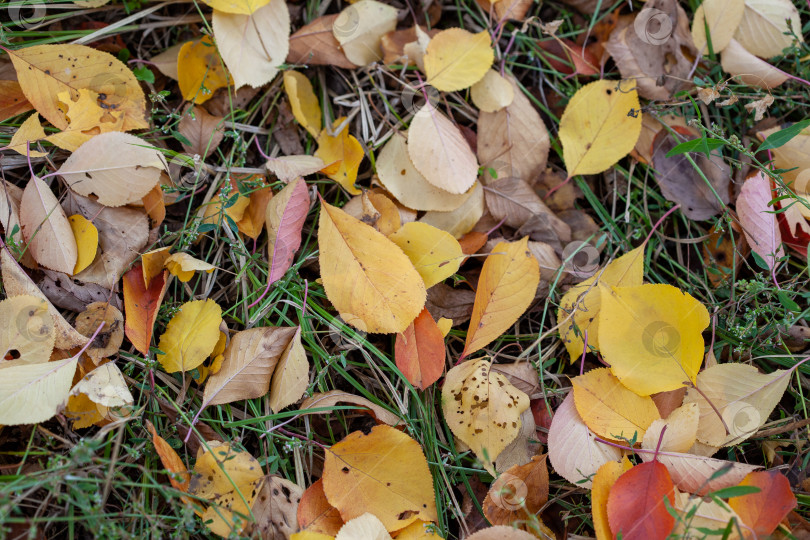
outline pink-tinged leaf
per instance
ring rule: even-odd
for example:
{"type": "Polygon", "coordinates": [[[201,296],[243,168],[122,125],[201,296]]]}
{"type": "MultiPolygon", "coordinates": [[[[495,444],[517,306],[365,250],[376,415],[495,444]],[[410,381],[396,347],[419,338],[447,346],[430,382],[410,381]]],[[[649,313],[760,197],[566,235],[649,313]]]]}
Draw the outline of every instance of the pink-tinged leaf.
{"type": "Polygon", "coordinates": [[[304,180],[299,178],[289,184],[269,202],[266,211],[266,224],[269,238],[268,243],[268,252],[270,268],[269,277],[269,284],[273,283],[282,277],[291,266],[296,252],[301,245],[301,234],[304,222],[309,209],[310,201],[307,186],[304,180]]]}
{"type": "Polygon", "coordinates": [[[675,524],[675,519],[667,509],[666,499],[671,507],[675,494],[673,482],[666,467],[657,461],[637,465],[623,474],[612,487],[608,496],[607,509],[609,524],[612,533],[616,535],[620,533],[623,540],[646,540],[667,539],[675,524]]]}
{"type": "Polygon", "coordinates": [[[753,472],[747,475],[739,486],[754,486],[760,488],[760,492],[729,498],[729,505],[740,517],[745,524],[752,528],[759,538],[765,538],[772,534],[781,522],[797,505],[797,500],[791,489],[790,483],[784,475],[775,470],[753,472]]]}
{"type": "Polygon", "coordinates": [[[769,178],[761,172],[748,178],[744,183],[736,203],[737,212],[745,236],[753,251],[765,260],[770,269],[774,269],[776,258],[784,256],[781,236],[773,206],[768,205],[773,198],[769,178]]]}
{"type": "Polygon", "coordinates": [[[411,384],[418,388],[423,390],[438,380],[444,370],[446,353],[443,334],[426,308],[421,312],[404,332],[397,334],[395,345],[395,358],[397,366],[411,384]]]}

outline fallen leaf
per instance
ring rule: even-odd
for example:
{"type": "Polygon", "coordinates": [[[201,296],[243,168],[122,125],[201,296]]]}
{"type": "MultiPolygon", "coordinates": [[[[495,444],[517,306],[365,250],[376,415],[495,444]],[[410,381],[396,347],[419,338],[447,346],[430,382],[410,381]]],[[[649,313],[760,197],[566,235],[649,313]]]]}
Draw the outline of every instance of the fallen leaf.
{"type": "Polygon", "coordinates": [[[165,259],[164,264],[165,268],[180,281],[184,283],[190,281],[196,271],[203,271],[209,274],[214,271],[216,267],[204,261],[199,260],[184,252],[178,252],[171,255],[165,259]]]}
{"type": "Polygon", "coordinates": [[[392,538],[382,521],[372,513],[367,512],[359,516],[348,521],[340,530],[334,540],[391,540],[392,538]]]}
{"type": "Polygon", "coordinates": [[[537,537],[529,533],[515,529],[510,526],[504,526],[494,526],[483,529],[467,537],[467,540],[536,540],[537,537]]]}
{"type": "Polygon", "coordinates": [[[270,265],[268,276],[269,285],[283,277],[294,261],[295,254],[300,246],[303,225],[309,210],[310,201],[306,183],[303,179],[299,179],[289,184],[268,203],[265,213],[265,221],[268,234],[268,258],[270,265]]]}
{"type": "Polygon", "coordinates": [[[222,320],[221,309],[217,303],[211,299],[185,302],[168,323],[166,330],[161,337],[158,347],[163,353],[157,354],[156,358],[167,372],[190,371],[201,365],[214,349],[219,338],[218,330],[222,320]]]}
{"type": "Polygon", "coordinates": [[[346,322],[364,331],[376,333],[396,333],[404,331],[413,319],[418,315],[425,303],[425,287],[424,282],[405,254],[395,244],[371,227],[353,218],[341,210],[322,201],[318,233],[320,250],[319,257],[324,288],[328,298],[346,322]],[[391,274],[389,268],[397,268],[397,273],[391,274]]]}
{"type": "Polygon", "coordinates": [[[686,493],[677,492],[673,506],[679,516],[672,534],[682,538],[694,535],[704,534],[703,531],[724,531],[723,536],[730,540],[741,540],[745,537],[741,534],[740,527],[744,526],[737,515],[721,500],[716,498],[708,499],[694,496],[686,493]],[[727,528],[731,521],[731,529],[727,528]]]}
{"type": "Polygon", "coordinates": [[[424,281],[426,289],[434,285],[447,279],[458,271],[464,255],[458,241],[448,233],[425,223],[413,222],[405,224],[387,237],[393,242],[404,252],[424,281]]]}
{"type": "Polygon", "coordinates": [[[470,290],[461,289],[457,289],[445,284],[441,283],[430,288],[427,292],[427,296],[426,307],[434,319],[438,320],[445,319],[451,319],[454,327],[469,320],[471,315],[475,298],[475,292],[470,290]]]}
{"type": "Polygon", "coordinates": [[[174,488],[184,492],[188,492],[191,475],[183,461],[167,441],[158,434],[152,423],[147,420],[145,424],[152,436],[152,442],[164,468],[170,473],[168,477],[171,484],[174,488]]]}
{"type": "Polygon", "coordinates": [[[322,159],[315,156],[297,155],[291,156],[282,156],[269,159],[266,164],[267,169],[278,177],[278,179],[285,183],[289,183],[298,178],[304,176],[308,176],[324,169],[326,166],[322,159]]]}
{"type": "Polygon", "coordinates": [[[528,464],[512,467],[497,478],[492,484],[482,505],[485,517],[494,525],[510,525],[514,522],[528,522],[520,527],[525,529],[533,516],[538,516],[548,500],[549,492],[549,478],[545,455],[533,457],[528,464]]]}
{"type": "Polygon", "coordinates": [[[761,58],[769,58],[783,54],[783,50],[791,46],[797,38],[799,43],[804,42],[801,19],[796,6],[788,0],[744,0],[745,9],[733,38],[745,49],[752,54],[761,58]]]}
{"type": "Polygon", "coordinates": [[[443,537],[438,534],[437,535],[438,527],[434,524],[419,520],[417,520],[400,531],[397,535],[397,540],[443,540],[443,537]]]}
{"type": "Polygon", "coordinates": [[[785,255],[780,231],[775,212],[776,208],[770,204],[773,197],[770,178],[760,172],[747,178],[743,184],[736,202],[736,207],[741,228],[750,248],[765,261],[769,268],[774,270],[778,260],[785,255]]]}
{"type": "Polygon", "coordinates": [[[339,403],[350,403],[370,410],[376,418],[378,420],[392,426],[400,425],[402,422],[399,417],[388,410],[376,404],[365,398],[346,392],[338,390],[333,390],[323,393],[316,393],[302,402],[299,409],[301,414],[326,414],[325,412],[319,411],[305,412],[309,409],[318,409],[331,407],[339,403]]]}
{"type": "Polygon", "coordinates": [[[261,466],[257,460],[247,452],[232,449],[229,443],[217,445],[209,442],[210,450],[204,453],[195,464],[189,486],[189,493],[212,502],[203,513],[202,518],[211,532],[222,537],[227,537],[233,534],[240,534],[246,524],[245,520],[235,515],[250,516],[252,506],[263,484],[264,476],[261,466]]]}
{"type": "Polygon", "coordinates": [[[688,388],[684,403],[698,403],[700,411],[699,425],[697,435],[698,440],[712,446],[726,446],[738,444],[752,436],[766,421],[782,397],[790,381],[792,370],[778,370],[768,374],[760,374],[756,367],[746,364],[732,363],[714,365],[698,374],[696,384],[700,392],[692,388],[688,388]],[[720,412],[722,418],[718,417],[716,410],[720,412]]]}
{"type": "Polygon", "coordinates": [[[524,238],[517,242],[501,242],[495,246],[484,263],[479,280],[474,304],[462,358],[488,345],[519,319],[533,301],[540,279],[538,262],[528,250],[528,239],[524,238]]]}
{"type": "Polygon", "coordinates": [[[562,242],[567,243],[571,240],[571,228],[559,218],[555,214],[540,198],[528,183],[518,178],[508,177],[492,181],[484,187],[484,192],[488,210],[495,220],[513,228],[518,229],[531,220],[542,216],[550,235],[562,242]]]}
{"type": "Polygon", "coordinates": [[[660,448],[661,451],[683,453],[688,453],[695,442],[697,435],[699,416],[699,406],[695,403],[686,403],[673,411],[664,419],[657,419],[653,421],[643,436],[642,448],[653,450],[660,448]]]}
{"type": "Polygon", "coordinates": [[[576,175],[601,173],[613,165],[632,150],[640,134],[642,117],[636,89],[631,81],[618,81],[600,80],[588,84],[579,89],[569,102],[560,120],[559,135],[568,177],[576,175]]]}
{"type": "Polygon", "coordinates": [[[64,360],[34,364],[0,365],[0,422],[4,425],[34,424],[46,421],[58,413],[67,401],[73,377],[78,361],[78,355],[64,360]]]}
{"type": "Polygon", "coordinates": [[[382,59],[382,54],[380,43],[383,35],[395,30],[397,22],[397,8],[372,0],[359,0],[343,9],[332,25],[332,32],[347,59],[358,66],[365,66],[382,59]]]}
{"type": "Polygon", "coordinates": [[[0,331],[0,366],[7,360],[17,360],[21,364],[34,364],[48,362],[55,344],[55,335],[54,322],[48,310],[49,304],[43,299],[25,294],[0,300],[0,320],[7,321],[0,331]]]}
{"type": "MultiPolygon", "coordinates": [[[[739,462],[733,462],[696,455],[693,448],[690,453],[660,452],[657,456],[657,461],[666,467],[678,489],[698,495],[704,496],[710,492],[736,485],[749,473],[762,467],[739,462]]],[[[641,458],[646,462],[652,461],[655,453],[651,451],[640,453],[641,458]]]]}
{"type": "Polygon", "coordinates": [[[733,37],[743,18],[745,9],[745,0],[706,0],[696,9],[693,19],[691,32],[694,44],[699,53],[703,55],[709,55],[710,50],[707,41],[706,29],[708,28],[711,41],[711,52],[717,54],[727,47],[733,37]]]}
{"type": "Polygon", "coordinates": [[[418,110],[409,126],[407,143],[408,153],[415,167],[429,183],[452,194],[461,194],[467,192],[477,179],[478,171],[478,162],[468,143],[457,126],[439,110],[427,103],[418,110]]]}
{"type": "Polygon", "coordinates": [[[774,88],[780,85],[789,78],[787,74],[755,56],[749,52],[733,38],[721,54],[721,65],[723,70],[741,82],[750,86],[768,89],[774,88]]]}
{"type": "Polygon", "coordinates": [[[368,512],[377,516],[388,531],[398,530],[419,519],[430,521],[437,520],[432,478],[427,461],[419,444],[403,433],[387,425],[376,425],[367,435],[359,431],[351,433],[341,441],[335,444],[326,452],[323,473],[323,485],[325,494],[330,504],[339,510],[342,517],[347,522],[368,512]]]}
{"type": "Polygon", "coordinates": [[[122,132],[108,132],[95,136],[72,154],[57,172],[65,180],[72,190],[84,196],[95,196],[102,205],[115,207],[139,201],[145,197],[159,181],[161,172],[168,170],[168,166],[165,159],[158,149],[140,138],[122,132]]]}
{"type": "Polygon", "coordinates": [[[690,295],[670,285],[660,284],[647,284],[634,287],[602,287],[601,309],[599,315],[599,337],[600,351],[613,372],[626,387],[642,396],[677,389],[695,380],[703,360],[704,344],[702,333],[709,325],[711,319],[705,306],[690,295]]]}
{"type": "Polygon", "coordinates": [[[176,130],[191,144],[181,142],[185,151],[192,154],[197,154],[205,158],[212,154],[223,140],[225,131],[224,118],[210,114],[202,107],[195,107],[190,103],[185,109],[176,130]]]}
{"type": "MultiPolygon", "coordinates": [[[[99,366],[85,375],[71,390],[71,397],[82,396],[89,400],[99,420],[107,422],[129,417],[131,407],[134,400],[127,386],[123,375],[114,362],[109,362],[99,366]]],[[[97,421],[80,423],[74,420],[74,427],[88,427],[97,421]]]]}
{"type": "MultiPolygon", "coordinates": [[[[25,241],[23,237],[20,221],[20,215],[19,208],[24,190],[8,182],[0,182],[0,225],[2,225],[5,235],[6,243],[13,245],[24,245],[25,241]]],[[[20,256],[20,262],[25,266],[31,268],[37,265],[28,249],[20,256]]]]}
{"type": "Polygon", "coordinates": [[[596,368],[572,379],[574,399],[578,414],[591,431],[604,438],[611,439],[641,440],[652,423],[660,418],[658,411],[652,399],[647,396],[640,396],[627,389],[610,372],[609,368],[596,368]]]}
{"type": "Polygon", "coordinates": [[[667,505],[671,506],[674,502],[675,494],[673,482],[666,467],[659,462],[653,461],[636,465],[620,476],[611,489],[607,504],[607,511],[611,531],[627,540],[637,540],[667,539],[675,524],[675,518],[668,512],[667,505]]]}
{"type": "Polygon", "coordinates": [[[205,3],[211,7],[216,11],[233,14],[251,15],[269,3],[272,0],[205,0],[205,3]]]}
{"type": "Polygon", "coordinates": [[[424,58],[425,72],[427,76],[427,82],[439,91],[450,92],[466,89],[481,80],[485,75],[494,61],[494,53],[489,32],[483,31],[475,34],[460,28],[451,28],[439,32],[429,41],[424,58]]]}
{"type": "Polygon", "coordinates": [[[608,519],[607,504],[610,491],[620,476],[633,466],[625,456],[620,462],[616,461],[610,461],[602,465],[597,471],[593,479],[593,484],[591,492],[591,508],[594,530],[597,540],[611,540],[615,537],[611,532],[608,519]]]}
{"type": "Polygon", "coordinates": [[[616,448],[597,441],[594,435],[578,415],[575,405],[573,392],[569,394],[555,412],[548,433],[548,448],[550,461],[555,471],[567,480],[579,487],[590,488],[592,484],[592,477],[603,464],[613,461],[619,461],[622,457],[622,451],[616,448]]]}
{"type": "Polygon", "coordinates": [[[15,80],[0,80],[0,122],[33,109],[33,105],[27,100],[19,83],[15,80]]]}
{"type": "MultiPolygon", "coordinates": [[[[360,194],[360,190],[354,186],[359,168],[365,154],[362,146],[358,140],[349,133],[347,122],[337,134],[331,135],[328,129],[324,129],[317,138],[318,149],[313,154],[327,164],[335,164],[335,167],[327,166],[328,172],[324,172],[329,178],[337,182],[352,195],[360,194]]],[[[335,125],[341,125],[346,118],[339,118],[335,121],[335,125]]],[[[374,0],[361,0],[365,2],[374,0]]]]}
{"type": "Polygon", "coordinates": [[[779,525],[793,509],[797,507],[797,500],[792,491],[789,480],[777,470],[767,470],[769,471],[752,472],[747,475],[739,485],[756,487],[761,490],[758,492],[730,498],[728,502],[730,507],[740,518],[743,523],[752,529],[756,537],[764,538],[774,533],[779,525]]]}
{"type": "Polygon", "coordinates": [[[398,368],[409,382],[418,389],[424,390],[438,380],[444,372],[446,355],[444,337],[427,309],[423,309],[404,332],[397,334],[395,345],[395,361],[398,368]]]}
{"type": "MultiPolygon", "coordinates": [[[[530,405],[520,416],[520,421],[521,429],[517,436],[497,457],[495,465],[495,469],[498,474],[503,473],[507,471],[512,467],[524,465],[530,462],[532,458],[540,451],[540,446],[537,440],[537,425],[535,424],[534,415],[530,405]]],[[[507,377],[511,383],[512,379],[507,377]]]]}
{"type": "Polygon", "coordinates": [[[73,215],[68,217],[69,222],[77,245],[77,258],[73,274],[77,274],[86,268],[92,263],[96,256],[98,248],[98,240],[99,236],[98,231],[93,224],[81,215],[73,215]]]}
{"type": "Polygon", "coordinates": [[[201,39],[187,42],[180,48],[177,58],[178,84],[182,95],[184,99],[199,105],[209,100],[218,89],[227,87],[230,83],[230,77],[222,61],[218,55],[212,39],[209,35],[204,35],[201,39]]]}
{"type": "Polygon", "coordinates": [[[269,395],[269,405],[272,411],[277,412],[299,400],[306,391],[309,384],[309,364],[304,347],[301,342],[301,328],[299,327],[282,354],[275,369],[269,395]]]}
{"type": "Polygon", "coordinates": [[[146,118],[146,100],[139,83],[128,67],[112,55],[87,46],[62,43],[58,44],[38,45],[15,50],[8,50],[9,56],[18,74],[19,83],[25,96],[41,115],[57,128],[64,129],[68,127],[68,120],[59,105],[59,94],[68,91],[71,98],[78,99],[80,89],[90,90],[104,97],[99,104],[123,113],[122,131],[149,128],[146,118]]]}
{"type": "Polygon", "coordinates": [[[74,324],[78,332],[90,339],[102,323],[104,323],[94,340],[84,352],[97,363],[103,358],[107,358],[118,352],[123,342],[124,334],[124,317],[118,308],[106,302],[96,302],[88,305],[86,309],[78,315],[74,324]]]}
{"type": "Polygon", "coordinates": [[[477,156],[487,178],[492,178],[492,171],[500,178],[517,178],[529,183],[536,181],[546,167],[550,145],[550,141],[547,129],[541,117],[529,99],[523,92],[515,79],[510,77],[509,82],[512,88],[513,101],[504,108],[494,112],[480,112],[478,120],[477,156]]]}
{"type": "Polygon", "coordinates": [[[505,448],[516,438],[520,431],[520,415],[529,408],[529,397],[511,385],[505,376],[493,371],[490,360],[482,359],[468,361],[454,367],[446,375],[442,391],[442,408],[446,422],[456,437],[470,447],[486,468],[494,476],[492,463],[505,448]]]}
{"type": "Polygon", "coordinates": [[[470,92],[472,101],[481,112],[487,112],[491,113],[496,112],[510,105],[514,99],[514,90],[511,81],[502,76],[496,70],[490,70],[485,73],[482,79],[472,85],[470,92]]]}
{"type": "Polygon", "coordinates": [[[51,269],[72,274],[76,266],[78,254],[78,247],[69,221],[58,200],[49,187],[38,176],[31,176],[23,193],[20,205],[20,218],[23,235],[30,251],[38,263],[51,269]]]}
{"type": "Polygon", "coordinates": [[[6,148],[14,151],[22,155],[33,157],[43,157],[49,154],[34,149],[36,146],[36,142],[48,139],[45,131],[39,119],[39,115],[36,113],[27,118],[14,133],[11,140],[6,148]]]}
{"type": "Polygon", "coordinates": [[[452,211],[447,212],[439,211],[428,211],[418,221],[446,231],[458,239],[472,230],[484,214],[485,207],[483,186],[477,181],[467,193],[467,197],[459,207],[452,211]]]}
{"type": "Polygon", "coordinates": [[[318,99],[314,92],[312,85],[309,79],[300,72],[292,70],[284,71],[283,80],[284,88],[288,98],[292,112],[295,118],[313,137],[317,138],[321,131],[322,127],[322,113],[318,99]]]}
{"type": "Polygon", "coordinates": [[[320,533],[331,536],[336,535],[344,523],[339,511],[328,503],[323,490],[323,479],[318,479],[303,492],[297,510],[297,519],[300,529],[316,533],[320,533]]]}
{"type": "Polygon", "coordinates": [[[213,14],[212,25],[218,50],[234,82],[235,89],[247,85],[257,88],[272,81],[286,58],[289,50],[290,22],[289,11],[285,0],[271,0],[249,14],[239,13],[228,13],[216,9],[213,14]]]}
{"type": "Polygon", "coordinates": [[[340,14],[332,14],[318,17],[308,24],[302,27],[290,36],[289,49],[287,64],[330,65],[346,69],[354,69],[358,67],[346,57],[332,31],[334,21],[338,18],[340,14]]]}

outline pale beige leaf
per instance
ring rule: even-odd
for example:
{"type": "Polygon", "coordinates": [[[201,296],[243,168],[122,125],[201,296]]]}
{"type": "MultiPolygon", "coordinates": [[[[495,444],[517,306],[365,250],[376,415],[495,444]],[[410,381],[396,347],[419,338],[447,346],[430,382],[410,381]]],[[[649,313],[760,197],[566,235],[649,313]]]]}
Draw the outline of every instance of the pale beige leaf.
{"type": "Polygon", "coordinates": [[[510,105],[514,99],[515,93],[511,82],[494,70],[489,70],[484,77],[472,86],[470,90],[471,98],[474,104],[483,112],[496,112],[510,105]]]}
{"type": "Polygon", "coordinates": [[[731,363],[712,366],[698,374],[696,386],[701,390],[702,394],[692,388],[688,389],[684,403],[698,403],[700,415],[697,437],[700,441],[713,446],[726,446],[740,443],[750,437],[766,422],[787,388],[793,370],[778,370],[768,374],[760,374],[756,367],[747,364],[731,363]],[[715,408],[720,411],[722,418],[718,417],[715,408]]]}
{"type": "Polygon", "coordinates": [[[687,403],[676,409],[665,419],[658,419],[652,422],[645,433],[642,442],[642,449],[654,450],[658,447],[660,439],[660,450],[668,452],[688,453],[695,442],[697,434],[699,414],[699,409],[696,403],[687,403]],[[660,437],[663,430],[663,439],[660,437]]]}
{"type": "Polygon", "coordinates": [[[434,211],[427,212],[417,221],[428,224],[445,231],[457,238],[460,238],[472,230],[484,214],[485,206],[484,192],[481,182],[476,182],[470,190],[466,199],[459,207],[450,212],[434,211]]]}
{"type": "Polygon", "coordinates": [[[306,390],[309,382],[309,363],[307,359],[306,352],[301,342],[301,328],[299,327],[283,352],[275,368],[270,389],[269,400],[269,405],[272,411],[276,413],[300,399],[306,390]]]}
{"type": "Polygon", "coordinates": [[[99,204],[115,207],[139,201],[149,193],[159,181],[161,172],[169,169],[165,159],[157,148],[133,135],[119,132],[108,132],[95,136],[76,150],[65,162],[57,173],[64,178],[73,191],[85,196],[97,196],[99,204]]]}
{"type": "Polygon", "coordinates": [[[747,85],[767,89],[774,88],[782,84],[789,77],[785,73],[750,53],[733,38],[721,54],[721,65],[724,71],[747,85]]]}
{"type": "Polygon", "coordinates": [[[256,398],[265,395],[269,391],[272,375],[280,358],[296,331],[294,327],[262,327],[249,329],[236,333],[232,338],[224,354],[224,360],[219,371],[209,377],[203,396],[203,406],[224,404],[239,400],[256,398]]]}
{"type": "Polygon", "coordinates": [[[794,33],[800,43],[804,41],[801,20],[796,6],[789,0],[744,0],[745,9],[734,36],[741,46],[753,55],[763,58],[769,58],[779,55],[794,42],[794,33]],[[791,27],[793,32],[788,32],[791,27]]]}
{"type": "Polygon", "coordinates": [[[267,169],[278,177],[278,179],[285,183],[289,183],[299,177],[308,176],[315,173],[326,167],[326,165],[321,158],[315,156],[303,155],[294,155],[292,156],[282,156],[269,159],[266,164],[267,169]]]}
{"type": "Polygon", "coordinates": [[[431,104],[427,102],[416,114],[412,120],[408,132],[408,153],[415,167],[425,178],[430,183],[439,188],[454,194],[464,193],[476,182],[478,170],[478,162],[468,143],[457,126],[448,118],[431,104]]]}
{"type": "Polygon", "coordinates": [[[499,525],[482,529],[467,537],[467,540],[536,540],[537,537],[527,532],[508,526],[499,525]]]}
{"type": "Polygon", "coordinates": [[[395,30],[397,22],[397,9],[393,7],[374,0],[361,0],[344,8],[332,24],[332,32],[349,61],[359,66],[364,66],[383,59],[380,44],[383,35],[395,30]]]}
{"type": "Polygon", "coordinates": [[[742,20],[745,9],[745,0],[705,0],[695,11],[692,26],[692,35],[694,44],[700,54],[708,55],[710,51],[707,44],[706,27],[708,27],[712,46],[712,50],[715,54],[720,52],[729,44],[742,20]]]}
{"type": "Polygon", "coordinates": [[[55,345],[57,349],[70,349],[86,344],[88,340],[74,329],[55,308],[9,253],[8,248],[0,248],[0,269],[2,273],[3,286],[8,297],[13,297],[26,294],[41,299],[46,302],[56,330],[55,345]]]}
{"type": "Polygon", "coordinates": [[[336,536],[334,540],[391,540],[391,536],[386,529],[384,524],[377,517],[368,512],[345,523],[336,536]]]}
{"type": "Polygon", "coordinates": [[[133,399],[122,373],[114,362],[108,362],[91,371],[80,380],[71,390],[71,395],[84,394],[93,402],[108,408],[119,408],[133,403],[133,399]]]}
{"type": "Polygon", "coordinates": [[[49,314],[49,303],[41,298],[25,294],[8,298],[0,302],[0,318],[4,323],[0,329],[0,367],[8,355],[22,363],[32,364],[48,362],[55,343],[55,334],[53,317],[49,314]]]}
{"type": "Polygon", "coordinates": [[[547,129],[541,117],[529,99],[520,88],[514,78],[509,79],[513,92],[513,100],[508,106],[496,112],[483,112],[479,115],[478,124],[477,155],[481,165],[485,171],[485,178],[492,179],[488,169],[493,169],[499,178],[515,177],[532,184],[543,173],[546,165],[550,146],[550,141],[547,129]]]}
{"type": "Polygon", "coordinates": [[[257,88],[272,81],[278,72],[278,68],[285,60],[289,51],[290,23],[289,11],[284,0],[271,0],[268,4],[258,9],[250,15],[222,12],[214,9],[212,24],[218,49],[233,79],[236,88],[247,85],[257,88]]]}
{"type": "Polygon", "coordinates": [[[401,133],[394,133],[377,157],[376,164],[378,179],[385,189],[393,195],[404,206],[417,210],[449,212],[457,209],[472,195],[472,189],[460,194],[453,194],[433,185],[416,169],[409,155],[406,138],[401,133]]]}
{"type": "Polygon", "coordinates": [[[74,373],[78,362],[78,357],[72,357],[60,361],[10,366],[0,370],[0,418],[0,424],[5,425],[32,424],[46,421],[58,413],[67,400],[74,373]]]}
{"type": "Polygon", "coordinates": [[[328,414],[328,412],[318,411],[307,411],[311,409],[330,408],[339,403],[347,403],[370,409],[376,418],[380,421],[392,426],[396,426],[402,423],[401,419],[395,414],[363,397],[340,390],[333,390],[325,393],[317,393],[303,401],[300,406],[299,411],[303,414],[328,414]]]}
{"type": "Polygon", "coordinates": [[[465,362],[453,368],[447,373],[442,391],[442,408],[446,422],[455,436],[470,447],[488,471],[495,472],[491,464],[501,453],[521,432],[520,416],[529,406],[529,397],[513,386],[505,376],[493,371],[491,362],[486,359],[465,362]]]}
{"type": "Polygon", "coordinates": [[[300,486],[284,478],[277,476],[269,475],[265,477],[261,490],[253,503],[252,512],[256,522],[255,529],[259,532],[262,538],[269,540],[280,540],[287,539],[298,530],[297,514],[298,506],[304,491],[300,486]]]}
{"type": "Polygon", "coordinates": [[[20,217],[23,235],[33,256],[38,263],[48,268],[69,274],[73,273],[78,255],[78,248],[68,219],[58,200],[49,187],[38,176],[32,176],[23,193],[20,206],[20,217]]]}
{"type": "Polygon", "coordinates": [[[735,521],[727,534],[722,537],[727,540],[741,540],[745,537],[740,534],[740,527],[745,527],[745,525],[736,513],[724,501],[717,499],[708,499],[681,492],[676,492],[673,506],[682,519],[676,520],[675,529],[670,533],[680,538],[689,538],[704,535],[700,530],[725,531],[730,521],[735,521]],[[688,529],[691,534],[685,534],[688,529]]]}
{"type": "MultiPolygon", "coordinates": [[[[656,459],[667,467],[673,481],[678,489],[699,495],[703,495],[716,490],[737,485],[749,473],[762,467],[738,462],[733,462],[690,454],[670,452],[659,452],[656,459]],[[709,478],[720,470],[728,471],[709,482],[709,478]]],[[[654,451],[640,453],[642,460],[646,462],[652,461],[655,455],[654,451]]]]}
{"type": "Polygon", "coordinates": [[[149,59],[152,64],[162,73],[175,81],[179,80],[178,69],[178,54],[185,42],[182,42],[172,46],[149,59]]]}
{"type": "Polygon", "coordinates": [[[498,178],[490,182],[484,188],[486,204],[490,213],[497,222],[503,221],[507,226],[518,229],[531,220],[541,217],[550,236],[564,244],[570,242],[572,234],[570,226],[556,216],[554,212],[545,204],[527,182],[516,177],[498,178]]]}
{"type": "Polygon", "coordinates": [[[579,416],[576,410],[573,392],[569,394],[554,413],[548,435],[548,448],[550,461],[555,471],[566,479],[579,487],[590,488],[592,484],[591,478],[602,465],[610,461],[620,461],[623,452],[617,448],[598,442],[595,435],[589,429],[579,416]]]}
{"type": "Polygon", "coordinates": [[[11,140],[6,148],[15,151],[24,156],[37,157],[44,157],[49,153],[36,150],[36,142],[46,138],[46,134],[39,119],[39,114],[35,113],[27,118],[14,133],[11,140]]]}
{"type": "MultiPolygon", "coordinates": [[[[0,221],[6,236],[6,243],[12,241],[18,245],[24,245],[24,241],[20,222],[19,211],[23,190],[15,185],[7,182],[0,182],[0,221]]],[[[30,251],[27,249],[20,259],[22,264],[30,268],[36,267],[36,263],[31,255],[30,251]]]]}

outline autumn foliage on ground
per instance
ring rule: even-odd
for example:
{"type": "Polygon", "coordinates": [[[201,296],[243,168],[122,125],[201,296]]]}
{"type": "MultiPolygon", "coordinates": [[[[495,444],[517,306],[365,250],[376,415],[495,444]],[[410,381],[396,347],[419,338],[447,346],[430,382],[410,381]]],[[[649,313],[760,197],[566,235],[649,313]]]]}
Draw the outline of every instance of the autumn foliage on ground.
{"type": "Polygon", "coordinates": [[[803,31],[809,8],[786,0],[729,0],[628,2],[496,0],[465,2],[225,0],[158,4],[129,0],[76,0],[68,4],[7,2],[0,34],[0,276],[0,538],[252,538],[300,540],[529,539],[801,538],[810,535],[807,390],[810,211],[810,71],[803,31]]]}

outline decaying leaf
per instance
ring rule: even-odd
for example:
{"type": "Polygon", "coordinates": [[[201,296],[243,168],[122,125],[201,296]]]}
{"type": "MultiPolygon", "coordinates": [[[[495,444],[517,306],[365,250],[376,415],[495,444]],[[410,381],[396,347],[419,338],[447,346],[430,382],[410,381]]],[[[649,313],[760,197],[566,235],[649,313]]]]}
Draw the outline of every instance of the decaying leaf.
{"type": "Polygon", "coordinates": [[[742,230],[751,249],[765,261],[769,268],[774,269],[778,259],[784,257],[785,253],[774,207],[770,204],[773,197],[770,178],[763,173],[760,172],[748,178],[743,184],[736,202],[736,207],[742,230]]]}
{"type": "Polygon", "coordinates": [[[116,307],[106,302],[96,302],[88,305],[84,311],[77,316],[75,323],[76,330],[89,338],[93,335],[102,323],[104,323],[93,342],[89,346],[85,352],[89,356],[97,363],[102,359],[117,353],[123,341],[124,335],[124,317],[116,307]]]}
{"type": "Polygon", "coordinates": [[[0,367],[7,360],[16,360],[21,364],[35,364],[49,361],[55,342],[54,320],[49,311],[49,303],[44,299],[25,294],[8,298],[0,302],[0,317],[5,323],[0,330],[0,367]]]}
{"type": "Polygon", "coordinates": [[[78,247],[69,221],[58,200],[49,187],[38,176],[31,176],[23,193],[20,205],[20,219],[23,235],[34,257],[38,263],[49,268],[72,275],[76,265],[78,254],[78,247]]]}
{"type": "Polygon", "coordinates": [[[424,390],[438,380],[444,372],[446,354],[444,341],[444,337],[427,309],[423,309],[404,332],[397,334],[395,345],[395,360],[397,366],[408,381],[417,388],[424,390]]]}
{"type": "Polygon", "coordinates": [[[302,27],[290,36],[289,51],[287,62],[294,64],[317,65],[328,65],[348,69],[353,69],[358,67],[346,57],[332,31],[333,23],[340,15],[336,13],[319,17],[302,27]]]}
{"type": "Polygon", "coordinates": [[[527,521],[530,516],[538,515],[541,510],[548,500],[549,490],[549,478],[545,455],[543,456],[534,456],[530,462],[524,465],[512,467],[501,475],[492,483],[482,506],[485,515],[490,522],[495,525],[510,525],[514,522],[527,521]]]}
{"type": "Polygon", "coordinates": [[[299,529],[296,518],[298,506],[303,490],[299,485],[279,476],[269,475],[264,478],[262,486],[253,503],[252,512],[256,522],[253,529],[260,534],[262,538],[275,539],[288,538],[299,529]]]}
{"type": "Polygon", "coordinates": [[[306,183],[303,179],[299,179],[289,184],[276,195],[268,204],[265,211],[265,221],[268,234],[268,256],[270,267],[268,280],[271,285],[283,276],[291,266],[295,255],[301,243],[301,234],[303,225],[309,210],[310,201],[306,183]]]}
{"type": "Polygon", "coordinates": [[[365,66],[381,59],[382,53],[380,46],[380,41],[383,35],[394,30],[397,22],[397,12],[396,8],[374,0],[360,0],[343,9],[338,17],[333,21],[332,32],[346,57],[349,61],[359,66],[365,66]]]}
{"type": "Polygon", "coordinates": [[[313,412],[305,412],[309,409],[313,409],[328,408],[339,403],[348,403],[369,409],[378,420],[392,426],[396,426],[403,422],[397,415],[365,398],[346,392],[338,390],[334,390],[324,393],[317,393],[301,402],[300,410],[302,414],[310,414],[323,413],[319,411],[313,412]]]}

